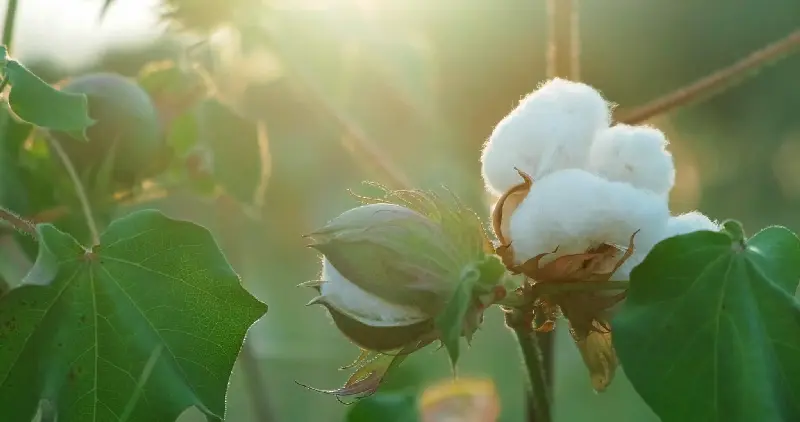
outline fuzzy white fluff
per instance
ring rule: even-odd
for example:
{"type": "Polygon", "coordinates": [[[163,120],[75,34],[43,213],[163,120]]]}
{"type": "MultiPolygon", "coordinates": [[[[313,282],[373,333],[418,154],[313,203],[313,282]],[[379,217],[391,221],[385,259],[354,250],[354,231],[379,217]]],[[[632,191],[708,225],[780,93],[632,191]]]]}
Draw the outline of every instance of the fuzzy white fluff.
{"type": "Polygon", "coordinates": [[[602,130],[598,132],[590,150],[588,170],[610,180],[630,183],[637,188],[646,189],[666,197],[673,186],[675,181],[675,169],[672,154],[666,150],[668,142],[664,134],[656,128],[645,126],[632,126],[620,124],[613,127],[602,130]]]}
{"type": "Polygon", "coordinates": [[[661,197],[649,191],[635,188],[630,184],[610,181],[581,169],[567,169],[552,173],[534,184],[527,196],[511,216],[509,231],[516,262],[521,263],[541,253],[551,252],[558,246],[558,253],[548,258],[569,254],[581,253],[602,243],[612,243],[626,248],[630,237],[636,230],[640,230],[635,239],[635,253],[615,275],[613,279],[626,279],[631,269],[643,260],[650,248],[661,239],[670,215],[666,201],[661,197]]]}
{"type": "Polygon", "coordinates": [[[416,308],[394,304],[386,301],[365,291],[345,278],[327,259],[323,257],[321,278],[324,282],[321,286],[321,294],[329,304],[368,325],[377,326],[405,325],[413,323],[429,318],[427,314],[416,308]]]}
{"type": "Polygon", "coordinates": [[[610,126],[610,111],[608,105],[599,92],[588,85],[556,78],[549,81],[523,99],[516,108],[498,123],[485,145],[481,157],[484,182],[492,193],[499,196],[513,186],[522,182],[514,167],[518,168],[536,179],[556,170],[571,168],[585,168],[591,144],[596,131],[610,126]]]}
{"type": "Polygon", "coordinates": [[[672,217],[668,220],[665,233],[664,238],[685,234],[696,231],[705,230],[716,231],[720,230],[720,226],[705,215],[697,211],[693,211],[691,212],[672,217]]]}

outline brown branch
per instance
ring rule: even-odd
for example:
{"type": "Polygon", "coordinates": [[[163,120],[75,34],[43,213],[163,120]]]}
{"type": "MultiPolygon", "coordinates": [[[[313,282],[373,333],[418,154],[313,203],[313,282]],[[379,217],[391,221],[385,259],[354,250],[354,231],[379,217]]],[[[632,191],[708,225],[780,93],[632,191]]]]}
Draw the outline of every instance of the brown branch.
{"type": "Polygon", "coordinates": [[[773,61],[781,58],[791,53],[800,46],[800,28],[779,41],[770,44],[752,53],[746,57],[730,66],[717,71],[712,74],[684,87],[644,105],[629,111],[622,110],[616,120],[622,123],[631,124],[638,124],[655,116],[663,114],[720,91],[745,77],[747,73],[756,71],[773,61]]]}
{"type": "Polygon", "coordinates": [[[30,236],[33,238],[38,240],[38,235],[34,224],[18,216],[12,212],[1,207],[0,208],[0,219],[6,222],[19,232],[30,236]]]}
{"type": "Polygon", "coordinates": [[[547,0],[547,9],[548,38],[547,53],[547,74],[548,78],[556,77],[575,80],[579,77],[579,62],[578,58],[579,50],[578,40],[579,36],[577,6],[577,0],[547,0]]]}
{"type": "Polygon", "coordinates": [[[260,119],[256,122],[257,130],[257,140],[260,162],[260,171],[258,183],[253,193],[253,207],[259,211],[263,208],[265,200],[265,196],[272,169],[272,162],[269,145],[269,138],[266,123],[260,119]]]}

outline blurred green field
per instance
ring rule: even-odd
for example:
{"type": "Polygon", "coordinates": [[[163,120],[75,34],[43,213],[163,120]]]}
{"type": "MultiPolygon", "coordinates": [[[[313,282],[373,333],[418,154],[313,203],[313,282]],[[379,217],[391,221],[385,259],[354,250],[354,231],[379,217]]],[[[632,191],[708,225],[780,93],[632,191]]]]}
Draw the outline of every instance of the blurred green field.
{"type": "MultiPolygon", "coordinates": [[[[247,341],[255,352],[267,392],[261,397],[251,397],[242,364],[236,366],[228,396],[230,422],[254,422],[253,400],[266,404],[277,422],[342,422],[350,409],[331,397],[302,388],[295,381],[321,388],[337,388],[347,376],[337,368],[350,362],[359,352],[337,332],[321,307],[304,307],[314,294],[295,285],[318,277],[319,259],[300,237],[356,203],[346,190],[363,191],[362,180],[390,183],[373,160],[354,149],[352,135],[342,129],[342,119],[357,127],[418,188],[448,187],[486,218],[489,207],[480,176],[479,149],[497,122],[545,78],[545,0],[443,0],[439,1],[329,0],[327,9],[313,9],[277,2],[267,13],[275,29],[268,40],[253,36],[251,53],[232,54],[215,75],[224,101],[247,119],[264,121],[269,139],[269,177],[262,210],[255,216],[222,211],[210,201],[183,191],[116,210],[120,216],[136,208],[160,208],[170,216],[194,220],[212,230],[249,290],[270,307],[266,316],[252,328],[247,341]]],[[[650,121],[668,134],[677,167],[677,182],[670,201],[674,213],[698,209],[716,219],[737,218],[752,232],[774,223],[800,231],[800,143],[800,55],[792,55],[721,94],[650,121]]],[[[686,2],[662,0],[580,0],[581,78],[623,108],[634,107],[721,68],[800,27],[800,3],[794,0],[761,0],[686,2]]],[[[634,392],[621,371],[605,394],[592,391],[586,369],[568,333],[559,329],[555,391],[557,421],[642,422],[659,420],[634,392]]],[[[460,365],[461,375],[492,377],[501,395],[501,422],[525,421],[524,381],[517,348],[497,309],[492,310],[460,365]]],[[[250,202],[262,168],[251,122],[209,117],[205,139],[214,156],[213,174],[233,197],[250,202]]],[[[176,58],[180,51],[172,34],[136,48],[112,48],[79,69],[69,69],[45,56],[27,61],[34,70],[51,81],[90,70],[110,70],[134,77],[148,61],[176,58]]],[[[450,376],[446,353],[428,348],[416,353],[388,380],[387,389],[420,387],[450,376]]],[[[198,411],[187,411],[182,422],[203,420],[198,411]]]]}

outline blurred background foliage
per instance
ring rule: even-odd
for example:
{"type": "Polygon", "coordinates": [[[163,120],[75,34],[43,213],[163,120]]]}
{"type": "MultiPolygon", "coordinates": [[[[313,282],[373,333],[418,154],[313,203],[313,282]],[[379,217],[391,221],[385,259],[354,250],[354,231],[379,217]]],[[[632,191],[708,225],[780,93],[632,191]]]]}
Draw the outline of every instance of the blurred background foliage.
{"type": "MultiPolygon", "coordinates": [[[[356,203],[346,190],[361,191],[364,179],[390,184],[405,180],[420,188],[449,187],[486,218],[489,206],[480,179],[479,149],[497,122],[545,78],[546,17],[544,0],[305,0],[260,2],[255,0],[172,1],[174,16],[200,31],[163,27],[163,36],[134,46],[114,47],[79,67],[68,67],[44,53],[24,62],[49,82],[100,69],[138,78],[151,62],[169,60],[185,66],[177,78],[147,86],[171,127],[168,137],[193,172],[194,188],[168,184],[181,169],[139,187],[134,198],[108,210],[109,216],[156,206],[172,216],[194,220],[212,229],[249,290],[271,307],[266,317],[252,328],[248,340],[265,386],[255,398],[250,393],[253,371],[238,364],[228,396],[230,421],[260,421],[253,408],[268,408],[273,421],[343,421],[374,421],[395,419],[370,417],[369,401],[354,407],[341,406],[334,398],[302,388],[295,381],[326,388],[338,387],[347,376],[336,369],[354,359],[358,349],[337,333],[321,308],[304,308],[313,293],[294,286],[318,276],[319,258],[304,246],[302,236],[356,203]],[[198,100],[190,94],[205,82],[185,63],[201,63],[214,83],[214,98],[198,100]],[[374,156],[358,147],[365,138],[395,167],[392,176],[384,174],[374,156]],[[230,21],[232,28],[208,30],[219,17],[230,21]],[[210,45],[185,48],[213,31],[210,45]],[[154,183],[169,188],[152,194],[154,183]]],[[[715,218],[739,218],[751,232],[774,223],[800,230],[800,118],[800,55],[792,55],[712,98],[649,121],[667,133],[679,172],[670,203],[674,213],[698,209],[715,218]]],[[[800,3],[795,0],[707,0],[699,3],[662,0],[581,0],[580,6],[581,78],[623,108],[635,107],[717,70],[800,27],[800,3]]],[[[558,421],[656,421],[621,373],[606,393],[594,394],[578,353],[566,332],[558,333],[555,413],[558,421]]],[[[493,378],[500,396],[502,422],[524,421],[525,407],[522,371],[515,344],[498,311],[493,309],[460,366],[461,375],[493,378]]],[[[0,155],[0,202],[28,217],[74,200],[54,195],[51,179],[39,169],[43,160],[18,159],[22,135],[0,155]]],[[[396,401],[450,374],[445,352],[428,349],[415,354],[389,378],[385,391],[399,391],[396,401]]],[[[66,213],[55,222],[82,234],[82,219],[66,213]]],[[[189,410],[182,421],[201,420],[199,414],[189,410]]]]}

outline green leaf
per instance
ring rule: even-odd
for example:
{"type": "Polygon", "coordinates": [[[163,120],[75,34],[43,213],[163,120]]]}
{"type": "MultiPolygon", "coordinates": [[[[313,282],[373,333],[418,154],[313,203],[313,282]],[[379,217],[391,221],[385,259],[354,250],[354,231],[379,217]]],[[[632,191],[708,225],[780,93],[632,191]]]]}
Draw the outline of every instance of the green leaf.
{"type": "Polygon", "coordinates": [[[435,323],[441,334],[440,338],[449,355],[452,366],[455,367],[460,355],[460,340],[464,330],[464,326],[465,318],[473,301],[473,290],[481,275],[479,271],[475,269],[469,269],[463,274],[459,283],[453,295],[442,312],[436,318],[435,323]]]}
{"type": "Polygon", "coordinates": [[[207,230],[190,222],[173,220],[156,211],[147,210],[131,214],[112,223],[101,237],[101,245],[88,252],[70,236],[49,225],[39,226],[40,241],[55,258],[55,277],[49,286],[23,285],[0,298],[0,406],[5,421],[30,421],[41,398],[56,404],[59,422],[92,421],[116,421],[125,413],[128,422],[173,422],[186,407],[195,406],[212,419],[222,419],[225,411],[225,396],[230,374],[248,328],[266,312],[266,306],[248,294],[207,230]]]}
{"type": "Polygon", "coordinates": [[[373,422],[377,421],[388,422],[417,422],[420,420],[419,416],[417,394],[415,391],[392,391],[394,392],[381,393],[368,397],[358,401],[347,414],[346,418],[346,422],[373,422]]]}
{"type": "Polygon", "coordinates": [[[656,246],[642,263],[633,270],[627,299],[612,322],[614,344],[626,373],[636,390],[664,421],[777,421],[800,420],[800,304],[793,298],[800,276],[800,240],[786,228],[772,227],[762,231],[744,243],[725,232],[700,231],[667,239],[656,246]]]}
{"type": "Polygon", "coordinates": [[[41,127],[68,132],[78,139],[86,140],[84,130],[95,122],[88,115],[88,100],[85,95],[68,93],[59,90],[51,86],[34,74],[20,63],[14,60],[10,60],[6,63],[5,72],[8,81],[12,87],[8,99],[11,109],[20,119],[41,127]]]}

